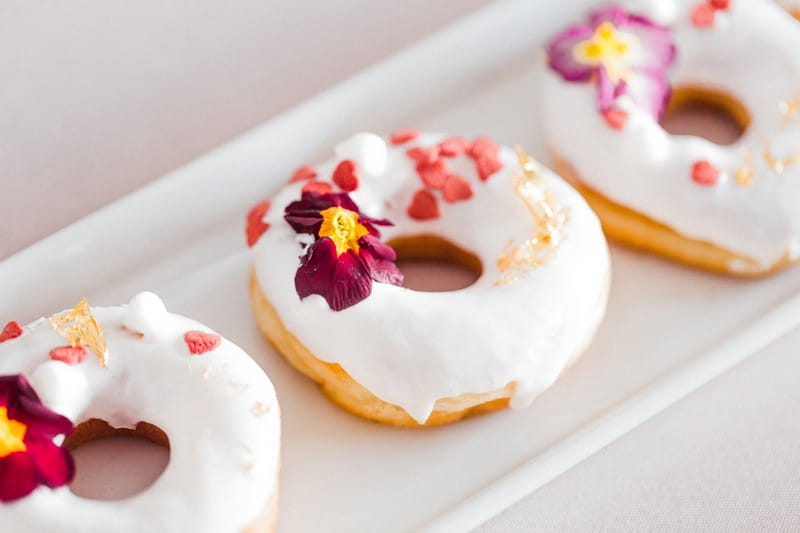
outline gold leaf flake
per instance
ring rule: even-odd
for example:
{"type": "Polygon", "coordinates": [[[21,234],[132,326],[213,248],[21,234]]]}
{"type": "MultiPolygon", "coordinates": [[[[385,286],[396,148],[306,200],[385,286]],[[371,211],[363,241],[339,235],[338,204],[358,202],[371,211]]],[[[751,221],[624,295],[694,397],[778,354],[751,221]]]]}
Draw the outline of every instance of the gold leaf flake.
{"type": "Polygon", "coordinates": [[[771,145],[767,142],[763,153],[764,160],[769,168],[779,175],[782,175],[787,168],[797,163],[800,158],[800,152],[797,152],[787,157],[783,158],[776,156],[772,151],[771,145]]]}
{"type": "Polygon", "coordinates": [[[734,176],[738,184],[742,186],[750,186],[755,175],[754,165],[752,153],[749,148],[744,148],[742,155],[742,165],[735,171],[734,176]]]}
{"type": "Polygon", "coordinates": [[[91,313],[91,309],[85,297],[72,310],[61,314],[53,315],[49,320],[55,331],[67,340],[72,347],[86,346],[97,356],[102,366],[107,368],[108,360],[107,344],[103,331],[91,313]]]}
{"type": "Polygon", "coordinates": [[[543,187],[535,160],[525,153],[520,147],[516,147],[519,169],[512,177],[512,184],[517,195],[523,200],[533,220],[533,236],[517,246],[510,240],[506,245],[505,249],[496,260],[497,268],[503,275],[496,285],[507,285],[545,264],[550,260],[554,251],[560,243],[562,230],[567,218],[567,212],[557,204],[549,191],[543,187]]]}
{"type": "Polygon", "coordinates": [[[783,117],[782,127],[786,128],[793,119],[800,114],[800,93],[793,99],[787,100],[779,102],[779,111],[783,117]]]}
{"type": "Polygon", "coordinates": [[[270,406],[259,401],[252,407],[250,411],[254,416],[258,417],[262,417],[270,412],[270,406]]]}

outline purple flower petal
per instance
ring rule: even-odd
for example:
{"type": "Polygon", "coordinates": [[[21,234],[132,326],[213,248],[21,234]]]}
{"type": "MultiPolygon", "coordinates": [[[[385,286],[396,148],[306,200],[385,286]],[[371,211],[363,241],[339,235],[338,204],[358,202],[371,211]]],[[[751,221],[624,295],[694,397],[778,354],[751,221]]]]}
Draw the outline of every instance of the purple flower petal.
{"type": "Polygon", "coordinates": [[[593,30],[605,22],[611,22],[614,26],[618,28],[627,24],[629,20],[629,13],[619,5],[614,4],[607,6],[605,6],[590,13],[589,18],[589,24],[593,30]]]}
{"type": "Polygon", "coordinates": [[[630,67],[637,70],[644,69],[658,72],[662,76],[666,76],[666,70],[673,64],[676,54],[676,48],[672,39],[671,31],[668,27],[657,24],[644,17],[636,15],[631,15],[628,25],[621,29],[636,36],[639,41],[638,52],[632,56],[630,67]]]}
{"type": "Polygon", "coordinates": [[[350,250],[337,257],[336,246],[330,238],[321,238],[308,247],[307,252],[301,259],[301,265],[298,269],[295,276],[295,284],[296,290],[301,299],[313,294],[319,294],[326,300],[331,309],[339,311],[355,304],[368,297],[371,292],[372,280],[368,268],[362,259],[354,252],[350,250]]]}
{"type": "Polygon", "coordinates": [[[75,473],[75,464],[72,456],[67,450],[54,444],[50,439],[25,439],[28,454],[36,468],[38,482],[51,488],[63,486],[71,482],[75,473]]]}
{"type": "Polygon", "coordinates": [[[361,247],[359,254],[366,264],[370,272],[371,277],[376,282],[402,286],[404,278],[402,273],[394,262],[396,259],[396,253],[393,248],[383,243],[375,237],[367,234],[358,241],[361,247]]]}
{"type": "Polygon", "coordinates": [[[305,233],[317,235],[322,223],[321,211],[336,206],[355,212],[359,215],[359,221],[373,235],[380,236],[379,231],[373,226],[377,225],[388,226],[393,225],[390,221],[383,219],[375,219],[361,214],[357,204],[345,193],[337,193],[321,194],[311,191],[307,191],[302,194],[301,199],[290,203],[286,208],[284,218],[297,233],[305,233]]]}
{"type": "Polygon", "coordinates": [[[35,490],[38,485],[36,467],[28,454],[24,452],[16,452],[0,459],[0,502],[9,502],[23,498],[35,490]]]}
{"type": "Polygon", "coordinates": [[[602,113],[611,108],[618,97],[625,93],[627,86],[626,82],[622,81],[615,86],[606,72],[605,68],[601,67],[598,70],[597,84],[598,96],[598,108],[602,113]]]}
{"type": "Polygon", "coordinates": [[[72,422],[67,418],[49,409],[38,401],[34,401],[29,398],[22,397],[8,406],[8,413],[9,417],[19,421],[27,426],[27,435],[36,436],[43,436],[51,439],[55,436],[61,434],[67,435],[71,433],[73,428],[72,422]]]}
{"type": "Polygon", "coordinates": [[[589,25],[577,25],[569,28],[551,39],[547,46],[548,63],[551,68],[562,76],[565,81],[573,82],[589,80],[595,70],[593,66],[584,64],[576,60],[573,54],[574,47],[580,42],[590,38],[594,31],[589,25]]]}

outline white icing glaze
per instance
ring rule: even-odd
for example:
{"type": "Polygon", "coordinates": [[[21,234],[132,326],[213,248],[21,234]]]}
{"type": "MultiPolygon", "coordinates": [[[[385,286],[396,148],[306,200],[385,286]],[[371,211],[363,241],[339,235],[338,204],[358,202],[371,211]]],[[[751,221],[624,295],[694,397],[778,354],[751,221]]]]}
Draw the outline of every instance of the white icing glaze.
{"type": "Polygon", "coordinates": [[[351,159],[355,162],[359,170],[373,176],[381,175],[385,171],[387,162],[387,148],[386,144],[381,137],[373,133],[363,132],[353,136],[335,146],[335,154],[339,160],[351,159]]]}
{"type": "Polygon", "coordinates": [[[162,475],[146,491],[121,501],[100,501],[81,498],[64,486],[54,490],[41,486],[29,496],[10,504],[0,504],[0,523],[4,532],[23,533],[58,532],[173,532],[177,531],[238,533],[262,514],[274,491],[278,467],[280,412],[272,385],[255,362],[237,346],[224,339],[215,350],[191,356],[182,335],[188,330],[210,331],[193,320],[164,312],[165,326],[157,337],[135,335],[123,325],[152,323],[142,315],[144,308],[159,313],[163,306],[153,294],[136,296],[129,307],[93,308],[93,314],[104,331],[108,343],[109,367],[104,369],[90,353],[84,362],[71,366],[49,359],[49,350],[66,343],[44,319],[28,326],[23,336],[0,344],[0,374],[25,373],[45,404],[76,422],[98,417],[116,427],[133,427],[140,421],[151,422],[166,432],[170,441],[170,461],[162,475]]]}
{"type": "MultiPolygon", "coordinates": [[[[755,0],[732,0],[730,10],[718,11],[712,28],[697,28],[689,22],[697,0],[669,0],[676,8],[673,15],[665,18],[662,3],[651,0],[631,0],[624,3],[628,9],[671,25],[678,58],[669,75],[672,86],[700,86],[721,89],[737,98],[748,108],[752,121],[744,135],[732,145],[721,146],[695,136],[670,136],[653,117],[625,97],[618,104],[630,114],[624,130],[611,130],[597,110],[595,84],[564,82],[559,75],[543,65],[540,87],[543,129],[551,150],[570,161],[583,180],[606,197],[637,210],[691,238],[708,241],[769,266],[788,253],[795,253],[800,239],[800,165],[789,165],[781,175],[772,170],[762,156],[768,146],[777,157],[788,157],[800,150],[800,112],[785,124],[779,103],[800,97],[800,26],[772,3],[755,0]],[[722,172],[716,186],[703,187],[691,181],[691,165],[700,160],[708,160],[722,172]],[[755,174],[751,186],[741,186],[733,177],[743,163],[745,148],[751,151],[755,174]]],[[[632,82],[631,93],[635,95],[641,88],[632,82]]]]}
{"type": "MultiPolygon", "coordinates": [[[[474,162],[466,156],[446,160],[449,168],[472,183],[474,198],[451,205],[440,200],[441,218],[422,222],[409,218],[405,211],[421,183],[405,151],[414,146],[432,146],[446,137],[427,134],[411,142],[389,148],[387,170],[380,176],[367,176],[351,196],[367,216],[390,219],[396,226],[381,229],[383,240],[421,234],[437,234],[480,257],[484,268],[482,276],[469,288],[445,293],[422,292],[375,282],[370,297],[340,312],[332,311],[321,296],[313,295],[300,301],[293,282],[302,251],[294,231],[283,219],[285,206],[299,197],[302,184],[290,184],[273,199],[271,209],[263,219],[272,225],[251,250],[260,285],[288,328],[318,359],[340,364],[351,376],[379,398],[403,408],[417,421],[426,421],[437,399],[491,391],[515,381],[517,385],[512,407],[523,407],[549,386],[588,343],[605,310],[609,269],[608,251],[598,221],[580,196],[554,173],[541,167],[542,183],[569,213],[563,240],[549,263],[506,287],[494,285],[502,277],[494,264],[509,240],[519,243],[532,237],[532,218],[512,186],[512,175],[519,169],[514,151],[501,146],[500,157],[505,166],[483,183],[478,179],[474,162]]],[[[320,179],[329,179],[339,158],[315,167],[320,179]]]]}

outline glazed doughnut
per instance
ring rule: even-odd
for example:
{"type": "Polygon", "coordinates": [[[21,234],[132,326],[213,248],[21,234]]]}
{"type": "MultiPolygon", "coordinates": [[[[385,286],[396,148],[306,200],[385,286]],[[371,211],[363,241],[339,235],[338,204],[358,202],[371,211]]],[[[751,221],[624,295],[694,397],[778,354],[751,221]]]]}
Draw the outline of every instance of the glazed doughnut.
{"type": "Polygon", "coordinates": [[[547,65],[541,69],[540,98],[543,133],[556,168],[582,192],[599,216],[608,235],[624,243],[648,250],[692,265],[739,276],[755,276],[774,272],[798,260],[800,249],[800,111],[800,26],[771,2],[756,0],[641,0],[599,8],[553,36],[547,46],[547,65]],[[659,124],[662,116],[696,104],[712,105],[731,116],[744,132],[733,144],[723,146],[693,135],[671,135],[659,124]]]}
{"type": "Polygon", "coordinates": [[[277,196],[254,207],[247,218],[247,235],[254,261],[250,295],[260,331],[292,365],[315,381],[332,401],[355,414],[374,421],[401,426],[433,425],[457,421],[465,416],[508,407],[523,407],[546,388],[583,352],[604,314],[609,280],[608,250],[597,219],[579,195],[560,178],[522,153],[503,147],[484,137],[473,140],[404,130],[394,133],[387,141],[371,133],[358,134],[338,145],[333,159],[316,166],[301,166],[277,196]],[[478,280],[468,288],[447,292],[422,292],[402,287],[402,274],[394,262],[397,254],[401,259],[424,258],[460,263],[480,274],[478,280]]]}
{"type": "Polygon", "coordinates": [[[13,321],[0,336],[0,521],[3,532],[172,532],[176,531],[250,533],[274,531],[279,461],[280,413],[272,385],[254,361],[238,347],[195,321],[167,312],[162,302],[152,293],[140,293],[125,307],[90,308],[84,299],[75,309],[22,327],[13,321]],[[78,497],[67,488],[76,468],[69,451],[87,441],[119,433],[140,435],[170,449],[169,464],[157,480],[145,491],[123,500],[101,501],[78,497]]]}

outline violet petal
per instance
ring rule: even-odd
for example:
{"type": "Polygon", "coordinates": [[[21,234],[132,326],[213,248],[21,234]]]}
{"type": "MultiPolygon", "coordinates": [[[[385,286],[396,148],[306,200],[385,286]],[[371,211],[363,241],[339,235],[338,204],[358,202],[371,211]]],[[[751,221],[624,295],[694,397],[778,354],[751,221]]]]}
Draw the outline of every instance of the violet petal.
{"type": "Polygon", "coordinates": [[[298,269],[295,276],[295,284],[296,290],[301,299],[313,294],[320,294],[334,311],[339,311],[355,304],[368,297],[371,292],[372,280],[368,268],[362,259],[351,250],[337,257],[335,244],[331,239],[326,237],[318,240],[307,248],[307,252],[301,259],[301,265],[298,269]]]}

